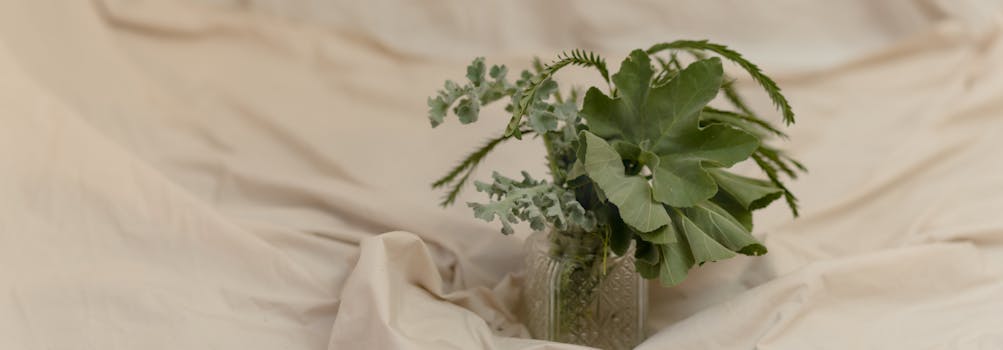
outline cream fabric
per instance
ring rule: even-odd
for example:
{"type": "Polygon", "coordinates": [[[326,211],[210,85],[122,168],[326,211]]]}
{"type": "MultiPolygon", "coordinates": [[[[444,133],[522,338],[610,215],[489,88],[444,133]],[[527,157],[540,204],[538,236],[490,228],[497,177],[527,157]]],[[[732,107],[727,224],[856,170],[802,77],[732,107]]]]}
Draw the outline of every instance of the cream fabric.
{"type": "MultiPolygon", "coordinates": [[[[1003,155],[1003,21],[996,1],[853,1],[691,2],[513,1],[481,3],[459,1],[185,0],[2,0],[0,14],[0,349],[572,349],[580,347],[530,340],[513,311],[518,301],[522,233],[505,238],[495,225],[475,220],[463,205],[441,210],[427,184],[508,121],[500,107],[487,109],[478,124],[461,126],[453,120],[433,131],[425,118],[425,99],[447,78],[461,79],[464,65],[476,54],[521,70],[533,54],[547,57],[563,49],[583,47],[606,53],[614,67],[630,49],[677,38],[707,38],[731,44],[777,77],[800,117],[787,148],[812,170],[791,187],[802,198],[803,216],[794,222],[781,205],[757,215],[756,233],[771,249],[767,257],[735,259],[698,268],[681,287],[651,287],[650,338],[639,349],[1003,349],[1003,155]]],[[[543,175],[541,146],[532,141],[504,145],[477,174],[483,180],[492,168],[511,175],[522,169],[543,175]]],[[[743,79],[758,108],[769,111],[769,102],[743,79]]],[[[576,70],[560,76],[587,84],[594,77],[576,70]]],[[[460,202],[483,199],[468,189],[460,202]]]]}

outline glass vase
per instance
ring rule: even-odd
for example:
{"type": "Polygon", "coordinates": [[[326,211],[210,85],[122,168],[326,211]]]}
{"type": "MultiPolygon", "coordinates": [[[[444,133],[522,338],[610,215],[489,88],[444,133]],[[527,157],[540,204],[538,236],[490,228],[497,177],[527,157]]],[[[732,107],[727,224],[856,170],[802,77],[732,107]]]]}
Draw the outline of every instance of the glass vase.
{"type": "Polygon", "coordinates": [[[597,233],[583,233],[552,231],[535,233],[526,240],[526,283],[523,292],[523,315],[529,330],[535,338],[594,347],[609,350],[631,349],[644,339],[644,324],[647,299],[646,280],[635,272],[633,246],[622,256],[601,253],[607,251],[597,233]]]}

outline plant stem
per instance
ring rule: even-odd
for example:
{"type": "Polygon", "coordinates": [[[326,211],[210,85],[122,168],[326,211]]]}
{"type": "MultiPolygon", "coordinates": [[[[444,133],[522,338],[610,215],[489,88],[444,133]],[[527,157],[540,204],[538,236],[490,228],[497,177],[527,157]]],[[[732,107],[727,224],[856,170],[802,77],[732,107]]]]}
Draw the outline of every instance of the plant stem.
{"type": "Polygon", "coordinates": [[[602,280],[605,276],[598,264],[605,264],[605,257],[600,261],[598,254],[602,254],[605,239],[599,237],[599,232],[569,231],[553,231],[549,237],[552,249],[550,253],[553,258],[561,261],[560,265],[558,289],[557,293],[558,325],[561,334],[570,334],[580,327],[580,322],[587,318],[592,317],[588,306],[592,304],[602,280]]]}
{"type": "Polygon", "coordinates": [[[543,133],[542,136],[547,155],[546,157],[554,183],[558,185],[563,184],[564,179],[556,160],[556,151],[553,142],[553,138],[552,133],[543,133]]]}

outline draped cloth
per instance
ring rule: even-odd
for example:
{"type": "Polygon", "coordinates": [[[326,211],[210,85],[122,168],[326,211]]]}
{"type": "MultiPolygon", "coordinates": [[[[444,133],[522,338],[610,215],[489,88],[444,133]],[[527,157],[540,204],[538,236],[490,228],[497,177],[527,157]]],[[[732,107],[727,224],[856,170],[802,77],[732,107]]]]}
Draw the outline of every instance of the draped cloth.
{"type": "MultiPolygon", "coordinates": [[[[765,257],[741,257],[696,268],[682,285],[667,289],[652,283],[647,340],[638,349],[994,349],[1003,347],[1003,155],[1003,16],[994,1],[777,2],[690,2],[510,1],[487,4],[457,1],[185,0],[0,0],[0,349],[575,349],[579,347],[530,339],[515,311],[522,283],[520,247],[530,228],[503,237],[496,224],[476,220],[463,202],[486,199],[468,188],[454,207],[443,209],[428,184],[485,139],[501,132],[508,119],[501,107],[484,108],[479,122],[464,126],[451,118],[436,130],[428,127],[426,99],[447,79],[462,80],[465,65],[477,55],[521,71],[535,54],[547,59],[566,49],[585,48],[604,54],[614,70],[629,50],[676,39],[710,39],[736,48],[778,80],[799,118],[783,148],[811,170],[791,185],[803,208],[795,221],[781,204],[757,213],[754,233],[771,250],[765,257]]],[[[512,176],[524,169],[543,177],[543,149],[538,139],[502,144],[474,175],[484,181],[493,169],[512,176]]],[[[766,96],[735,66],[726,66],[755,109],[779,122],[766,96]]],[[[557,77],[578,87],[597,82],[591,72],[570,69],[557,77]]],[[[739,163],[736,171],[756,176],[754,167],[739,163]]]]}

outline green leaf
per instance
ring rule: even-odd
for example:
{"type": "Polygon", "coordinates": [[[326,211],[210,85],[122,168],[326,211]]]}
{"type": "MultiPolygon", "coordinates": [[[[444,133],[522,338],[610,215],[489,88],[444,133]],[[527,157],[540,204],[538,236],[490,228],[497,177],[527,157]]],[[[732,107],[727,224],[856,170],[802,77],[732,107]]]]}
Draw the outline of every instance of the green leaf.
{"type": "Polygon", "coordinates": [[[486,192],[493,198],[498,198],[487,203],[467,203],[474,211],[475,217],[491,222],[497,217],[503,226],[502,233],[507,234],[513,233],[512,223],[529,222],[532,229],[539,231],[544,230],[548,225],[560,230],[576,230],[593,231],[596,225],[594,215],[583,208],[572,193],[561,187],[542,181],[533,179],[528,173],[523,172],[523,181],[517,181],[503,176],[497,173],[493,173],[494,183],[475,182],[478,192],[486,192]]]}
{"type": "Polygon", "coordinates": [[[539,64],[539,60],[534,61],[538,74],[530,78],[526,87],[520,91],[512,109],[513,114],[506,128],[504,136],[513,136],[520,140],[522,135],[520,128],[523,118],[535,102],[547,98],[538,90],[547,83],[556,72],[565,67],[571,65],[595,68],[608,84],[609,78],[604,59],[600,56],[584,50],[573,50],[571,54],[563,53],[553,62],[545,66],[539,64]]]}
{"type": "MultiPolygon", "coordinates": [[[[587,121],[591,132],[605,139],[645,148],[659,159],[655,163],[647,153],[645,161],[653,176],[652,183],[654,200],[671,206],[686,207],[710,198],[718,191],[714,179],[704,170],[705,165],[727,167],[748,158],[759,145],[758,138],[746,132],[724,125],[712,125],[702,129],[699,124],[701,111],[716,95],[721,85],[723,70],[719,59],[715,58],[694,62],[664,85],[651,89],[650,85],[653,74],[649,57],[642,50],[635,50],[623,63],[619,72],[612,77],[620,94],[618,98],[610,98],[594,88],[587,92],[581,114],[587,121]]],[[[618,150],[629,148],[621,146],[618,150]]]]}
{"type": "MultiPolygon", "coordinates": [[[[503,65],[499,66],[500,65],[493,65],[490,70],[489,72],[489,76],[493,79],[498,80],[504,78],[507,73],[507,67],[503,65]]],[[[469,67],[468,69],[468,75],[469,73],[469,67]]]]}
{"type": "Polygon", "coordinates": [[[514,233],[512,226],[506,218],[504,208],[499,208],[498,204],[490,204],[486,205],[477,203],[468,203],[468,206],[473,209],[475,217],[483,220],[489,222],[493,221],[496,216],[498,216],[503,226],[501,232],[506,235],[509,235],[514,233]]]}
{"type": "Polygon", "coordinates": [[[656,151],[663,142],[671,142],[681,136],[691,134],[698,125],[700,113],[704,107],[715,98],[721,85],[723,70],[719,59],[714,58],[694,62],[681,71],[677,76],[664,85],[653,90],[651,100],[645,107],[645,112],[650,115],[650,121],[641,127],[648,131],[647,137],[656,143],[656,151]]]}
{"type": "Polygon", "coordinates": [[[703,202],[691,208],[686,209],[685,213],[700,229],[729,250],[748,255],[762,255],[767,252],[766,248],[755,239],[741,223],[722,208],[710,202],[703,202]]]}
{"type": "Polygon", "coordinates": [[[794,217],[798,217],[799,213],[798,212],[797,198],[792,194],[780,180],[775,167],[765,158],[757,154],[753,154],[752,158],[755,162],[766,174],[772,184],[784,191],[783,195],[794,217]]]}
{"type": "Polygon", "coordinates": [[[717,191],[717,186],[711,176],[702,168],[697,160],[677,159],[670,157],[659,158],[658,166],[652,168],[653,177],[652,182],[654,197],[659,202],[681,207],[690,206],[714,195],[717,191]]]}
{"type": "Polygon", "coordinates": [[[777,167],[777,169],[792,179],[796,179],[798,175],[795,168],[803,172],[808,172],[804,165],[786,155],[784,152],[769,146],[763,145],[756,151],[756,154],[761,156],[777,167]]]}
{"type": "MultiPolygon", "coordinates": [[[[664,286],[669,287],[677,285],[683,281],[687,276],[690,269],[694,264],[694,259],[691,250],[685,245],[687,244],[682,237],[676,237],[680,242],[668,244],[658,246],[660,251],[661,257],[659,265],[659,276],[660,283],[664,286]]],[[[682,236],[680,235],[677,230],[677,236],[682,236]]]]}
{"type": "Polygon", "coordinates": [[[549,131],[557,130],[558,126],[558,116],[551,112],[544,110],[533,110],[529,112],[529,124],[532,129],[539,134],[543,134],[549,131]]]}
{"type": "Polygon", "coordinates": [[[713,169],[710,173],[715,179],[720,188],[729,194],[736,200],[746,209],[750,211],[763,208],[782,196],[784,191],[767,181],[747,177],[738,175],[719,169],[713,169]]]}
{"type": "Polygon", "coordinates": [[[639,152],[637,159],[641,164],[649,167],[651,169],[657,168],[660,164],[660,158],[655,154],[647,150],[643,150],[639,152]]]}
{"type": "Polygon", "coordinates": [[[475,86],[478,86],[484,83],[484,77],[486,68],[483,57],[477,57],[467,68],[467,72],[466,76],[471,83],[475,86]]]}
{"type": "Polygon", "coordinates": [[[727,193],[724,191],[720,191],[710,200],[726,211],[734,218],[745,227],[747,231],[751,231],[753,227],[752,213],[748,209],[727,193]]]}
{"type": "Polygon", "coordinates": [[[587,175],[583,166],[581,159],[577,159],[568,172],[567,177],[569,180],[573,180],[579,177],[587,175]]]}
{"type": "Polygon", "coordinates": [[[653,125],[647,123],[649,115],[643,112],[648,98],[651,81],[654,73],[651,67],[650,59],[647,54],[640,50],[634,50],[622,63],[619,72],[611,77],[625,103],[620,104],[621,112],[627,112],[620,115],[626,118],[620,123],[630,123],[635,127],[626,130],[631,133],[636,132],[641,133],[642,129],[653,125]]]}
{"type": "Polygon", "coordinates": [[[622,112],[620,110],[621,106],[608,97],[597,88],[591,87],[586,93],[583,106],[581,112],[582,117],[588,122],[589,131],[605,139],[621,139],[625,137],[624,133],[633,131],[632,124],[620,121],[619,117],[622,112]],[[620,129],[626,125],[626,130],[620,129]]]}
{"type": "Polygon", "coordinates": [[[638,236],[642,238],[645,241],[655,244],[661,244],[676,243],[676,233],[673,225],[669,224],[650,232],[636,232],[638,236]]]}
{"type": "Polygon", "coordinates": [[[429,108],[428,115],[430,121],[433,128],[439,125],[443,122],[449,108],[449,104],[444,100],[442,96],[438,96],[434,97],[428,97],[427,104],[429,108]]]}
{"type": "Polygon", "coordinates": [[[428,116],[432,127],[436,127],[442,123],[445,118],[450,107],[456,104],[452,109],[463,124],[468,124],[477,120],[481,106],[489,104],[506,96],[512,96],[516,91],[515,87],[504,78],[508,70],[503,66],[491,66],[490,76],[493,80],[485,79],[486,66],[482,57],[477,57],[467,68],[466,78],[469,82],[461,86],[455,82],[447,80],[442,90],[438,91],[437,95],[428,99],[427,103],[429,107],[428,116]]]}
{"type": "Polygon", "coordinates": [[[490,140],[481,147],[470,154],[447,174],[433,182],[432,188],[437,189],[453,183],[453,185],[451,189],[444,198],[440,205],[444,207],[451,205],[456,199],[459,193],[470,177],[472,173],[483,159],[498,145],[510,137],[501,136],[490,140]]]}
{"type": "Polygon", "coordinates": [[[680,225],[693,256],[694,262],[698,264],[727,259],[735,256],[735,253],[724,246],[711,237],[709,233],[705,231],[692,220],[685,215],[679,215],[680,225]]]}
{"type": "Polygon", "coordinates": [[[641,152],[642,152],[641,148],[636,145],[620,140],[614,140],[611,144],[613,147],[621,157],[622,159],[631,160],[639,160],[641,152]]]}
{"type": "MultiPolygon", "coordinates": [[[[635,268],[641,277],[648,279],[658,278],[660,273],[660,263],[656,262],[654,263],[648,263],[641,260],[635,260],[635,268]]],[[[654,251],[657,253],[657,250],[651,250],[654,251]]]]}
{"type": "Polygon", "coordinates": [[[651,188],[643,177],[637,176],[627,176],[620,156],[606,141],[587,131],[583,131],[579,136],[585,143],[585,152],[584,167],[587,174],[599,187],[609,201],[616,205],[624,222],[639,231],[649,232],[669,223],[669,217],[662,205],[653,200],[651,188]]]}
{"type": "Polygon", "coordinates": [[[454,112],[462,124],[468,124],[476,121],[479,114],[480,104],[476,99],[470,98],[463,98],[454,109],[454,112]]]}

